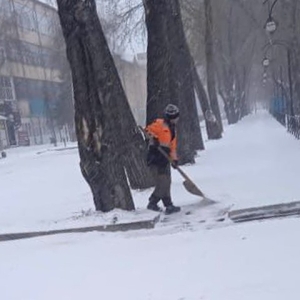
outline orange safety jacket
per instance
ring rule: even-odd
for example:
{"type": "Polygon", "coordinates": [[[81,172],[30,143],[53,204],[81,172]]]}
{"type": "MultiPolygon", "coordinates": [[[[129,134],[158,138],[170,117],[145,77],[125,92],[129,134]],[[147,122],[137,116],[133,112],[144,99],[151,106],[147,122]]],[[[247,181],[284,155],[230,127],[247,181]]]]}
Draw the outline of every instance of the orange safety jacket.
{"type": "Polygon", "coordinates": [[[153,123],[149,124],[146,128],[147,133],[151,136],[158,139],[159,142],[161,147],[169,149],[170,157],[174,160],[178,160],[177,153],[177,141],[176,130],[175,132],[175,136],[172,140],[172,134],[171,130],[166,122],[162,119],[156,119],[153,123]]]}

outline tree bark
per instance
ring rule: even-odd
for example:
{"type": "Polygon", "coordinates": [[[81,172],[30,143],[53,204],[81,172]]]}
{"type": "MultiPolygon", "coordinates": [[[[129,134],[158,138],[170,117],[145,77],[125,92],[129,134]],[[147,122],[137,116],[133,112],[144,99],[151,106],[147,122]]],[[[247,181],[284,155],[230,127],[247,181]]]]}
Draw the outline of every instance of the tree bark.
{"type": "Polygon", "coordinates": [[[148,33],[148,88],[147,111],[147,123],[160,116],[164,108],[169,102],[178,105],[180,109],[180,120],[178,126],[178,152],[181,164],[188,163],[194,163],[195,150],[204,148],[197,112],[194,92],[192,82],[191,63],[182,25],[179,4],[177,0],[168,1],[164,0],[159,1],[149,0],[145,0],[146,22],[148,33]]]}
{"type": "MultiPolygon", "coordinates": [[[[57,0],[60,19],[67,47],[67,55],[71,68],[74,88],[76,132],[79,148],[81,172],[90,186],[93,194],[96,210],[107,211],[116,208],[130,210],[135,209],[128,183],[124,167],[132,160],[131,152],[135,146],[137,150],[145,149],[144,143],[141,135],[137,137],[137,128],[114,64],[97,15],[95,1],[91,0],[82,1],[78,0],[57,0]]],[[[135,162],[143,159],[142,155],[137,155],[135,162]]]]}
{"type": "Polygon", "coordinates": [[[216,118],[218,123],[219,123],[216,129],[219,127],[220,133],[214,132],[213,137],[217,139],[221,138],[223,129],[222,120],[219,107],[217,93],[216,94],[215,71],[214,54],[213,37],[213,26],[212,11],[211,0],[204,0],[206,28],[205,33],[205,45],[206,59],[207,81],[207,88],[210,101],[210,106],[211,104],[212,111],[216,118]]]}
{"type": "Polygon", "coordinates": [[[193,65],[192,69],[194,86],[197,94],[201,109],[204,117],[208,139],[218,139],[222,137],[221,132],[218,121],[216,119],[211,112],[210,104],[204,87],[201,81],[199,76],[195,65],[193,65]]]}
{"type": "MultiPolygon", "coordinates": [[[[189,159],[183,159],[184,157],[188,158],[189,154],[194,155],[195,150],[204,150],[204,145],[197,110],[194,88],[193,82],[192,65],[191,56],[186,39],[183,27],[180,5],[178,0],[173,0],[171,1],[166,1],[167,6],[168,20],[167,34],[173,69],[172,72],[171,88],[172,98],[178,98],[179,107],[181,112],[179,127],[179,147],[178,151],[181,158],[182,156],[182,163],[189,162],[189,159]],[[186,146],[188,145],[190,149],[186,146]]],[[[193,161],[192,157],[190,162],[193,161]]]]}
{"type": "Polygon", "coordinates": [[[147,58],[147,125],[159,117],[163,117],[163,111],[167,104],[172,103],[177,104],[179,103],[174,103],[171,97],[169,84],[171,69],[170,58],[166,36],[167,21],[165,15],[166,9],[165,0],[153,1],[155,0],[144,0],[146,23],[148,35],[147,58]]]}

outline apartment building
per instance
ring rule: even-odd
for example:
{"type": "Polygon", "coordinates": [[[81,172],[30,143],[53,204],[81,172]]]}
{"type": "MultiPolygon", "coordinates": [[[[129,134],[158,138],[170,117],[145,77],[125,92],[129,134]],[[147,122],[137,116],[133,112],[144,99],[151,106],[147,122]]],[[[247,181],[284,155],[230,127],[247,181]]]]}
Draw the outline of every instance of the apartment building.
{"type": "Polygon", "coordinates": [[[54,122],[55,107],[60,100],[63,83],[62,77],[63,69],[67,64],[63,48],[63,41],[57,11],[50,6],[35,0],[0,0],[0,127],[0,137],[2,146],[6,147],[14,145],[20,145],[48,143],[50,138],[56,136],[54,122]]]}
{"type": "Polygon", "coordinates": [[[146,111],[147,89],[147,53],[138,53],[126,59],[119,55],[113,53],[114,60],[125,92],[132,111],[136,121],[140,125],[145,125],[146,119],[146,111]]]}

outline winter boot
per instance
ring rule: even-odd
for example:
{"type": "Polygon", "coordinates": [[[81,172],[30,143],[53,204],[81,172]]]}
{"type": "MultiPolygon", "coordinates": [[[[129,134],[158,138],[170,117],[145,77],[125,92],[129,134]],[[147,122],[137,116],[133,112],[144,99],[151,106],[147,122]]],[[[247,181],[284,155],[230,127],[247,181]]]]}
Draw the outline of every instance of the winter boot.
{"type": "Polygon", "coordinates": [[[149,202],[147,206],[147,209],[150,210],[158,212],[162,211],[162,210],[158,205],[158,204],[150,202],[149,202]]]}
{"type": "Polygon", "coordinates": [[[159,202],[159,199],[155,198],[157,197],[151,196],[149,200],[149,202],[147,206],[147,209],[158,212],[161,212],[162,210],[158,205],[157,203],[159,202]]]}
{"type": "Polygon", "coordinates": [[[167,205],[165,212],[166,216],[167,215],[179,212],[181,209],[180,207],[175,206],[172,204],[168,206],[167,205]]]}

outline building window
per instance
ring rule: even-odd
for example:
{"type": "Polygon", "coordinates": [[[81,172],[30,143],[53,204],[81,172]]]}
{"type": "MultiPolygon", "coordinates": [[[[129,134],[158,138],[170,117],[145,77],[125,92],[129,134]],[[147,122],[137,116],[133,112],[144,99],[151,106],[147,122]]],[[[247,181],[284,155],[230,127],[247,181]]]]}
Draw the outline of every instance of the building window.
{"type": "Polygon", "coordinates": [[[0,65],[1,67],[4,63],[6,59],[5,49],[2,47],[0,47],[0,65]]]}
{"type": "Polygon", "coordinates": [[[13,88],[11,83],[11,79],[8,77],[4,77],[0,76],[0,101],[12,101],[13,99],[13,88]]]}
{"type": "Polygon", "coordinates": [[[20,41],[12,40],[6,42],[6,49],[7,47],[6,55],[8,60],[28,65],[38,66],[48,68],[54,68],[58,69],[61,67],[59,54],[57,51],[45,48],[32,44],[20,41]]]}
{"type": "Polygon", "coordinates": [[[38,30],[41,34],[49,36],[54,37],[61,33],[60,32],[60,24],[58,15],[57,11],[50,9],[40,10],[42,9],[36,9],[37,25],[38,23],[37,28],[38,30]]]}
{"type": "Polygon", "coordinates": [[[25,29],[32,31],[36,31],[36,22],[33,10],[25,4],[27,4],[28,3],[22,4],[24,3],[18,3],[16,2],[14,6],[17,14],[17,18],[18,26],[25,29]]]}
{"type": "Polygon", "coordinates": [[[11,12],[10,4],[8,0],[0,0],[0,15],[9,16],[11,12]]]}

